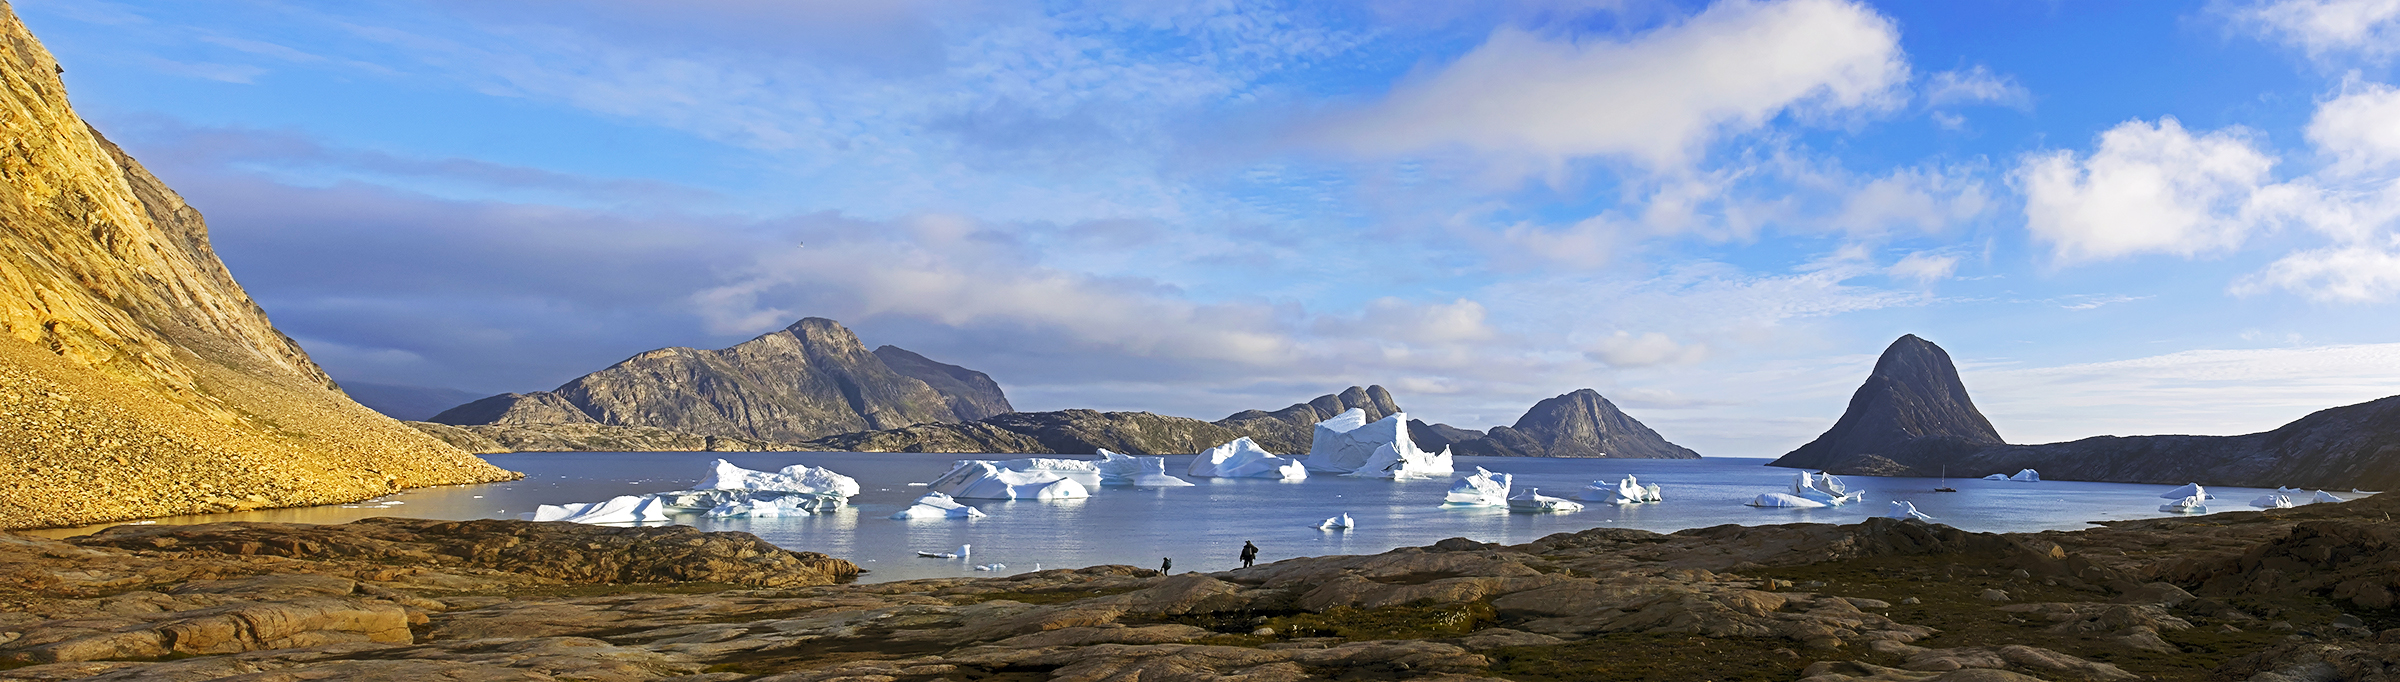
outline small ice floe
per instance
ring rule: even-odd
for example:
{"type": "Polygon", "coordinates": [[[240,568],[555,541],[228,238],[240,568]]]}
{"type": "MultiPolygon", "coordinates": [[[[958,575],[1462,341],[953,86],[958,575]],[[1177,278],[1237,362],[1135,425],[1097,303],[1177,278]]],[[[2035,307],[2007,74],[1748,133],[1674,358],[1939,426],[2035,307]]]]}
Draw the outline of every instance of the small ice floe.
{"type": "Polygon", "coordinates": [[[1353,518],[1345,512],[1337,516],[1326,519],[1317,526],[1320,530],[1341,530],[1345,531],[1354,528],[1353,518]]]}
{"type": "Polygon", "coordinates": [[[1901,519],[1912,519],[1929,523],[1933,522],[1934,518],[1917,510],[1911,502],[1896,500],[1891,502],[1890,510],[1885,515],[1890,518],[1901,519]]]}
{"type": "Polygon", "coordinates": [[[2205,514],[2209,512],[2206,506],[2204,497],[2197,495],[2192,495],[2159,507],[2159,511],[2169,513],[2194,514],[2205,514]]]}
{"type": "Polygon", "coordinates": [[[2365,491],[2354,487],[2350,492],[2354,494],[2363,495],[2371,495],[2378,494],[2379,491],[2365,491]]]}
{"type": "Polygon", "coordinates": [[[1005,569],[1007,565],[1000,563],[992,563],[988,564],[978,565],[974,566],[974,570],[979,571],[997,571],[1005,569]]]}
{"type": "Polygon", "coordinates": [[[1165,457],[1126,455],[1099,448],[1098,454],[1104,458],[1098,465],[1101,484],[1145,488],[1188,487],[1195,484],[1165,473],[1165,457]]]}
{"type": "Polygon", "coordinates": [[[2192,496],[2199,496],[2204,499],[2216,499],[2213,495],[2207,494],[2204,488],[2196,483],[2190,483],[2157,496],[2163,499],[2176,500],[2192,496]]]}
{"type": "MultiPolygon", "coordinates": [[[[1036,500],[1082,499],[1090,497],[1089,488],[1078,481],[1081,476],[1070,477],[1064,472],[1068,470],[1045,465],[1076,460],[1052,460],[1048,458],[1030,458],[1005,463],[985,460],[959,460],[953,469],[931,483],[931,490],[961,499],[1036,500]],[[1021,463],[1031,467],[1022,470],[1003,465],[1021,463]]],[[[1096,482],[1097,469],[1089,472],[1096,482]]]]}
{"type": "Polygon", "coordinates": [[[907,487],[925,487],[929,486],[929,483],[921,482],[912,482],[910,483],[906,483],[907,487]]]}
{"type": "Polygon", "coordinates": [[[1260,448],[1248,437],[1241,437],[1202,452],[1193,461],[1187,471],[1188,475],[1205,478],[1260,478],[1299,481],[1307,478],[1308,470],[1299,459],[1279,456],[1260,448]]]}
{"type": "Polygon", "coordinates": [[[2251,506],[2264,509],[2281,508],[2290,508],[2295,506],[2291,499],[2286,495],[2270,493],[2261,496],[2250,502],[2251,506]]]}
{"type": "Polygon", "coordinates": [[[1983,480],[1993,480],[2004,481],[2009,480],[2009,476],[2005,474],[1995,473],[1983,477],[1983,480]]]}
{"type": "Polygon", "coordinates": [[[471,499],[484,499],[485,496],[481,495],[475,495],[471,497],[473,498],[471,499]]]}
{"type": "Polygon", "coordinates": [[[940,552],[918,551],[918,556],[925,558],[956,559],[963,559],[971,556],[971,544],[964,544],[957,550],[953,552],[940,552]]]}
{"type": "Polygon", "coordinates": [[[910,507],[888,517],[895,520],[916,519],[967,518],[986,517],[985,513],[976,508],[956,502],[950,496],[935,492],[929,492],[918,500],[910,507]]]}
{"type": "Polygon", "coordinates": [[[1528,488],[1524,492],[1509,498],[1508,505],[1511,512],[1528,513],[1564,513],[1581,511],[1584,506],[1576,502],[1562,498],[1540,495],[1537,488],[1528,488]]]}
{"type": "Polygon", "coordinates": [[[1621,505],[1641,504],[1662,501],[1659,485],[1651,484],[1641,484],[1634,475],[1628,474],[1623,480],[1612,484],[1605,481],[1593,481],[1580,495],[1582,500],[1621,505]]]}
{"type": "Polygon", "coordinates": [[[1826,503],[1786,493],[1763,493],[1745,504],[1749,506],[1767,508],[1821,508],[1831,506],[1826,503]]]}
{"type": "Polygon", "coordinates": [[[2315,492],[2312,499],[2312,503],[2337,503],[2344,502],[2344,500],[2325,491],[2320,490],[2315,492]]]}
{"type": "Polygon", "coordinates": [[[543,505],[526,517],[533,521],[561,521],[591,524],[606,524],[660,522],[668,521],[664,506],[654,497],[629,495],[616,497],[604,502],[558,505],[543,505]]]}
{"type": "Polygon", "coordinates": [[[1513,482],[1513,475],[1493,472],[1478,466],[1475,473],[1461,479],[1448,490],[1445,499],[1445,506],[1464,507],[1503,507],[1507,505],[1507,498],[1513,482]]]}

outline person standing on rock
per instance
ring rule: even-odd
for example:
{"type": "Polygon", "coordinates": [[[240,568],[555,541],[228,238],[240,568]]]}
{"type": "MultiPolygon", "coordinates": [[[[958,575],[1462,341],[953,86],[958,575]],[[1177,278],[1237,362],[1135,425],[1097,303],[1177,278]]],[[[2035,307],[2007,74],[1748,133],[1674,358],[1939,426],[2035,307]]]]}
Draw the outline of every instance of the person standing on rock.
{"type": "Polygon", "coordinates": [[[1164,576],[1170,574],[1172,563],[1171,557],[1166,558],[1162,558],[1162,566],[1160,570],[1160,575],[1164,576]]]}
{"type": "Polygon", "coordinates": [[[1252,567],[1259,551],[1257,547],[1249,541],[1246,541],[1240,553],[1240,558],[1244,568],[1248,568],[1252,567]]]}

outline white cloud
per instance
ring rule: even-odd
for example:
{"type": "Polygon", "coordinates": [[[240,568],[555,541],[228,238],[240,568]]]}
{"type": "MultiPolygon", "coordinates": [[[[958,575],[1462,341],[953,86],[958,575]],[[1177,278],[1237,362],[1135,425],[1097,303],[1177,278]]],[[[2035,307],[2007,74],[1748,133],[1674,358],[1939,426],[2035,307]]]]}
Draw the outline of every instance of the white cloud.
{"type": "Polygon", "coordinates": [[[1897,229],[1937,232],[1980,216],[1991,207],[1992,202],[1981,180],[1970,173],[1955,169],[1929,168],[1904,168],[1866,182],[1845,196],[1841,212],[1831,220],[1834,226],[1854,234],[1877,234],[1897,229]]]}
{"type": "Polygon", "coordinates": [[[1653,332],[1636,335],[1623,331],[1618,331],[1593,343],[1586,352],[1589,357],[1614,367],[1625,368],[1667,365],[1691,364],[1706,359],[1709,349],[1703,344],[1679,344],[1664,334],[1653,332]]]}
{"type": "Polygon", "coordinates": [[[2352,246],[2309,250],[2292,253],[2276,261],[2263,270],[2237,280],[2232,289],[2236,294],[2253,294],[2277,288],[2298,292],[2312,299],[2339,302],[2369,302],[2387,300],[2400,295],[2400,248],[2380,248],[2352,246]]]}
{"type": "Polygon", "coordinates": [[[1990,104],[2020,108],[2031,108],[2032,94],[2011,77],[1993,73],[1986,66],[1978,65],[1970,69],[1944,71],[1933,74],[1928,78],[1925,88],[1925,98],[1930,105],[1937,107],[1978,104],[1990,104]]]}
{"type": "Polygon", "coordinates": [[[2153,298],[2153,296],[2136,296],[2117,294],[2107,295],[2079,295],[2066,297],[2059,304],[2062,309],[2071,310],[2091,310],[2120,303],[2133,302],[2153,298]]]}
{"type": "Polygon", "coordinates": [[[2344,83],[2344,92],[2334,99],[2321,103],[2306,129],[2306,137],[2312,144],[2340,159],[2342,171],[2355,173],[2386,167],[2400,162],[2400,90],[2385,84],[2359,81],[2355,75],[2344,83]]]}
{"type": "Polygon", "coordinates": [[[1928,283],[1948,279],[1954,275],[1960,259],[1956,256],[1921,251],[1910,253],[1895,263],[1886,270],[1892,277],[1910,279],[1923,283],[1928,283]]]}
{"type": "Polygon", "coordinates": [[[2244,213],[2254,194],[2267,184],[2274,159],[2253,146],[2241,129],[2230,129],[2194,136],[2169,116],[2154,124],[2131,120],[2102,133],[2098,149],[2086,160],[2064,150],[2026,155],[2013,175],[2025,195],[2028,230],[2038,239],[2052,244],[2056,258],[2065,262],[2103,260],[2150,252],[2190,256],[2238,247],[2257,223],[2244,213]]]}
{"type": "Polygon", "coordinates": [[[2234,8],[2229,12],[2235,21],[2274,39],[2303,48],[2311,57],[2324,58],[2340,53],[2353,53],[2370,60],[2381,61],[2400,51],[2400,0],[2273,0],[2234,8]]]}
{"type": "Polygon", "coordinates": [[[1688,20],[1621,40],[1543,35],[1505,26],[1459,60],[1397,86],[1382,102],[1326,123],[1311,136],[1360,155],[1388,156],[1462,149],[1483,155],[1554,165],[1570,159],[1601,156],[1628,157],[1659,166],[1681,165],[1721,135],[1756,129],[1794,109],[1839,110],[1887,105],[1892,89],[1907,80],[1908,69],[1893,22],[1862,5],[1840,0],[1721,1],[1688,20]]]}

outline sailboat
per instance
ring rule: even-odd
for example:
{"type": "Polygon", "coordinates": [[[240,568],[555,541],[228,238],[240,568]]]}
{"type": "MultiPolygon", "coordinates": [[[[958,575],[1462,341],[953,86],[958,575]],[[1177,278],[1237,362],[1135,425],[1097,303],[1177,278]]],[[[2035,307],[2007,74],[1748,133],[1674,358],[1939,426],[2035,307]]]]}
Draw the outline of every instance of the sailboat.
{"type": "Polygon", "coordinates": [[[1941,487],[1937,487],[1933,492],[1958,492],[1955,488],[1951,487],[1947,484],[1946,465],[1942,469],[1942,482],[1941,487]]]}

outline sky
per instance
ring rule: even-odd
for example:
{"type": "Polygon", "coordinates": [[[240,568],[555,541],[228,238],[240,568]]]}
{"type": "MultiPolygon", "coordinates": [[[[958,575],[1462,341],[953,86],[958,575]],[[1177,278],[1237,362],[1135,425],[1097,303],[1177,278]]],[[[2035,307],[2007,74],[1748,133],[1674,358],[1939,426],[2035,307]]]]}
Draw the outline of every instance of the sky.
{"type": "Polygon", "coordinates": [[[892,344],[993,375],[1019,409],[1143,410],[1211,419],[1371,383],[1386,385],[1415,417],[1476,429],[1511,423],[1534,401],[1588,386],[1675,441],[1714,456],[1778,456],[1829,427],[1886,344],[1912,332],[1948,349],[1981,408],[2012,443],[2158,433],[2236,434],[2268,429],[2315,410],[2400,393],[2400,0],[2255,0],[2183,3],[1530,0],[1193,1],[483,0],[15,0],[14,8],[60,60],[77,109],[207,215],[218,253],[275,322],[339,380],[496,392],[544,390],[654,347],[725,347],[813,315],[842,321],[870,345],[892,344]]]}

